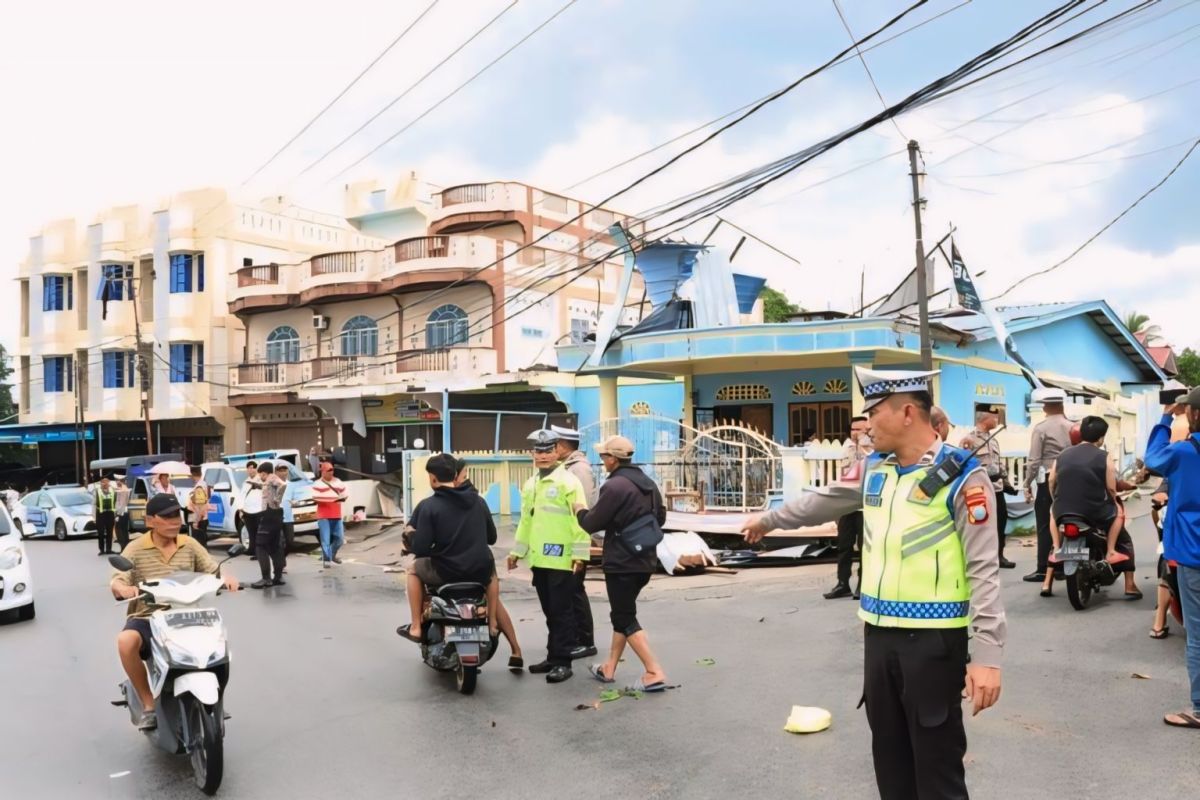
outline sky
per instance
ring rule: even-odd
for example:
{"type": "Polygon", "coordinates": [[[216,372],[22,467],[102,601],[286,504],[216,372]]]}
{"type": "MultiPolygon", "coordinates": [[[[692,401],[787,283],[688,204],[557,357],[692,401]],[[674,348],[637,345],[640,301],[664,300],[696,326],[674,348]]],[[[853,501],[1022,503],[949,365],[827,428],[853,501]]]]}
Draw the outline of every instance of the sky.
{"type": "MultiPolygon", "coordinates": [[[[414,170],[435,185],[512,179],[598,203],[714,130],[713,126],[584,184],[579,181],[781,88],[835,56],[851,42],[832,1],[583,0],[438,0],[349,1],[308,6],[274,0],[181,6],[137,0],[106,4],[47,0],[0,11],[0,106],[8,123],[0,131],[0,275],[13,277],[38,226],[67,215],[89,222],[98,210],[205,186],[227,186],[250,198],[287,194],[301,204],[337,212],[344,183],[369,177],[389,182],[414,170]],[[424,16],[351,90],[264,170],[250,176],[423,12],[424,16]],[[554,20],[427,115],[419,116],[564,6],[554,20]],[[324,154],[432,68],[431,75],[340,148],[324,154]],[[494,18],[494,22],[440,67],[439,62],[494,18]],[[351,168],[352,164],[407,125],[407,130],[351,168]]],[[[986,298],[1067,256],[1167,173],[1200,135],[1200,1],[1163,0],[1112,28],[1020,65],[920,109],[875,126],[722,212],[724,217],[800,260],[800,267],[750,240],[736,258],[737,270],[760,274],[802,307],[845,310],[889,292],[912,267],[915,257],[907,140],[919,141],[926,171],[924,223],[928,242],[956,227],[956,243],[986,298]]],[[[1165,185],[1064,266],[1015,288],[1001,304],[1106,299],[1118,313],[1145,312],[1175,347],[1200,347],[1193,309],[1199,306],[1200,226],[1196,225],[1200,154],[1194,154],[1165,185]]],[[[803,148],[877,114],[883,106],[860,61],[852,58],[815,76],[608,205],[633,215],[803,148]]],[[[893,103],[1021,28],[1057,4],[1027,0],[929,0],[876,40],[932,20],[863,54],[884,99],[893,103]]],[[[861,38],[909,6],[893,0],[838,0],[851,30],[861,38]]],[[[1020,51],[1023,55],[1136,3],[1112,0],[1020,51]]],[[[0,343],[15,350],[18,314],[0,315],[0,343]]],[[[724,226],[713,241],[731,247],[741,235],[724,226]]],[[[702,239],[713,223],[707,219],[683,234],[702,239]]],[[[939,288],[951,282],[944,262],[936,268],[939,288]]]]}

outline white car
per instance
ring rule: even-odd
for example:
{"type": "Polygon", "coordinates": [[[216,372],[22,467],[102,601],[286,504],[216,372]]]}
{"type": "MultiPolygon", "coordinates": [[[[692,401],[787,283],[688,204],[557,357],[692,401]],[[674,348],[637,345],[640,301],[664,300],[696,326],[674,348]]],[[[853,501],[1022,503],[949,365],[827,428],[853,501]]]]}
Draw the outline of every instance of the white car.
{"type": "Polygon", "coordinates": [[[6,509],[0,503],[0,616],[13,610],[20,620],[32,620],[35,615],[34,595],[28,558],[24,546],[6,509]]]}
{"type": "Polygon", "coordinates": [[[70,537],[89,537],[97,535],[92,508],[92,495],[85,489],[77,485],[46,486],[27,494],[19,500],[15,507],[13,523],[17,533],[21,538],[52,536],[62,541],[70,537]]]}

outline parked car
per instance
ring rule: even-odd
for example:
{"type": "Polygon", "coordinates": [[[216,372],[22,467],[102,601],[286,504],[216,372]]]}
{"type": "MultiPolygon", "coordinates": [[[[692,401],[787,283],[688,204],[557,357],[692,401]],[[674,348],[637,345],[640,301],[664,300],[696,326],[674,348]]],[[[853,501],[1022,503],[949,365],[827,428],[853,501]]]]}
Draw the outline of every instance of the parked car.
{"type": "MultiPolygon", "coordinates": [[[[149,485],[156,480],[158,476],[148,474],[135,477],[131,476],[126,478],[127,485],[131,488],[130,495],[127,506],[131,534],[145,532],[145,508],[151,494],[149,485]]],[[[196,484],[189,475],[171,475],[170,483],[181,507],[186,508],[187,500],[192,488],[196,484]]]]}
{"type": "MultiPolygon", "coordinates": [[[[211,462],[203,465],[203,480],[210,488],[211,493],[209,505],[209,537],[223,533],[237,535],[241,542],[248,546],[248,534],[241,518],[241,495],[247,475],[244,466],[250,456],[226,456],[222,462],[211,462]]],[[[271,458],[272,453],[284,454],[290,451],[267,451],[267,455],[255,454],[257,461],[282,461],[288,464],[289,482],[298,483],[299,490],[292,506],[294,518],[293,534],[315,534],[317,533],[316,506],[311,494],[312,479],[298,469],[294,462],[282,457],[275,459],[271,458]]]]}
{"type": "Polygon", "coordinates": [[[84,487],[77,485],[46,486],[27,494],[18,501],[12,523],[19,537],[24,539],[54,535],[55,539],[64,540],[70,537],[90,537],[96,535],[96,526],[93,516],[92,497],[84,487]]]}
{"type": "Polygon", "coordinates": [[[20,620],[32,620],[35,615],[34,593],[28,556],[14,520],[0,503],[0,614],[14,611],[20,620]]]}

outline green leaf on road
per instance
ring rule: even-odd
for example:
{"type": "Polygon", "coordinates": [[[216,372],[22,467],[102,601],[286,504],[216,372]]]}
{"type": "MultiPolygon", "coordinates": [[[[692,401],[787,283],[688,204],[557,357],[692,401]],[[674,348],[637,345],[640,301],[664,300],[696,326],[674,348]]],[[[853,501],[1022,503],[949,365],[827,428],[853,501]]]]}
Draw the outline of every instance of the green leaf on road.
{"type": "Polygon", "coordinates": [[[615,689],[607,689],[600,692],[599,698],[601,702],[609,702],[617,700],[622,696],[622,692],[615,689]]]}
{"type": "Polygon", "coordinates": [[[716,662],[714,658],[708,657],[697,659],[695,663],[700,666],[713,666],[716,662]]]}

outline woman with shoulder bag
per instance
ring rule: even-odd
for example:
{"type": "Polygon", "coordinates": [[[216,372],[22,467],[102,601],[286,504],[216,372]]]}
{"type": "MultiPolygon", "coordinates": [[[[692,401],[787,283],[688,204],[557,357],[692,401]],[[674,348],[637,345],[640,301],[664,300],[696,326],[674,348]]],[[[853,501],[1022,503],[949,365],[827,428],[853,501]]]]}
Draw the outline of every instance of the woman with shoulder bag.
{"type": "Polygon", "coordinates": [[[629,690],[656,692],[666,689],[664,671],[650,647],[647,635],[637,619],[636,599],[657,566],[656,544],[662,539],[661,525],[665,522],[666,512],[658,487],[642,470],[632,465],[633,443],[625,437],[613,436],[596,447],[608,476],[600,488],[598,500],[593,508],[577,512],[581,527],[590,533],[604,532],[602,563],[614,631],[609,656],[602,665],[590,665],[589,670],[595,679],[603,683],[614,683],[616,669],[627,643],[642,662],[645,674],[629,690]]]}

